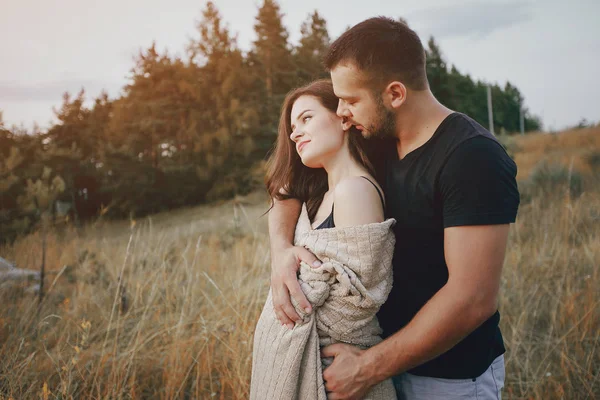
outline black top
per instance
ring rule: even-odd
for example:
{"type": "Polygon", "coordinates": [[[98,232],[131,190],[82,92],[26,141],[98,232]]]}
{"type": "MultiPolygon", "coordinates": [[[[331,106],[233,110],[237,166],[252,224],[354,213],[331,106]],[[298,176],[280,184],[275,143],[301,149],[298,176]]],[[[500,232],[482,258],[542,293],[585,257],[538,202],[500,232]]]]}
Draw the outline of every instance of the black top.
{"type": "MultiPolygon", "coordinates": [[[[332,210],[329,216],[316,228],[314,229],[322,229],[331,228],[335,227],[334,218],[334,205],[332,205],[332,210]]],[[[383,196],[381,192],[377,186],[371,180],[364,176],[360,176],[370,182],[375,188],[382,202],[385,211],[385,204],[383,196]]]]}
{"type": "MultiPolygon", "coordinates": [[[[388,299],[378,314],[386,338],[408,323],[423,306],[448,280],[448,270],[444,255],[444,228],[465,225],[507,224],[515,221],[519,202],[519,194],[516,181],[516,165],[490,132],[467,116],[459,113],[453,113],[442,122],[430,140],[400,160],[397,156],[387,164],[385,190],[387,202],[387,216],[397,219],[394,228],[396,243],[393,262],[394,284],[388,299]]],[[[409,371],[413,374],[432,377],[458,379],[474,378],[482,374],[496,357],[506,352],[498,325],[500,313],[496,313],[453,348],[437,358],[409,371]]]]}

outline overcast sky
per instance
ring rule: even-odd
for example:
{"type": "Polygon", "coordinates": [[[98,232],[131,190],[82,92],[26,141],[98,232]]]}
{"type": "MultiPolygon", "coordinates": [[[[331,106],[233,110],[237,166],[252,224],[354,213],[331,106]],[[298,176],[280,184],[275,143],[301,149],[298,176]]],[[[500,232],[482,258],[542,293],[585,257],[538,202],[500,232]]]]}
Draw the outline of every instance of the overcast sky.
{"type": "MultiPolygon", "coordinates": [[[[448,63],[475,78],[504,85],[507,80],[517,86],[525,98],[526,106],[542,119],[546,129],[556,129],[575,124],[582,118],[598,123],[600,118],[600,0],[422,0],[418,1],[386,0],[279,0],[292,44],[297,42],[301,23],[315,8],[327,20],[330,37],[336,38],[345,28],[371,16],[404,17],[425,43],[431,34],[436,38],[448,63]]],[[[90,100],[105,89],[113,99],[120,94],[133,64],[133,57],[139,49],[146,48],[156,41],[158,49],[181,55],[190,37],[196,37],[195,25],[206,2],[195,0],[99,0],[0,0],[0,108],[6,125],[23,123],[28,129],[36,122],[44,129],[53,119],[52,106],[59,107],[65,90],[74,93],[84,86],[90,100]]],[[[238,44],[248,50],[254,38],[253,25],[261,0],[215,0],[216,5],[232,31],[238,33],[238,44]]]]}

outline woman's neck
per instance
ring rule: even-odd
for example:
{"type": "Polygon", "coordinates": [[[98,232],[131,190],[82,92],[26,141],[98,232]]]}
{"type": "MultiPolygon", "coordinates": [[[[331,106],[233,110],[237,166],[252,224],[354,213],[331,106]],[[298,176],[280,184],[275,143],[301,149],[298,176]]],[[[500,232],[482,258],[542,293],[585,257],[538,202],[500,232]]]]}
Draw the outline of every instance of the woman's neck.
{"type": "Polygon", "coordinates": [[[323,167],[327,173],[328,179],[328,190],[330,191],[334,189],[336,185],[344,179],[351,176],[365,175],[367,172],[351,155],[347,147],[341,150],[336,154],[328,159],[327,163],[324,163],[323,167]]]}

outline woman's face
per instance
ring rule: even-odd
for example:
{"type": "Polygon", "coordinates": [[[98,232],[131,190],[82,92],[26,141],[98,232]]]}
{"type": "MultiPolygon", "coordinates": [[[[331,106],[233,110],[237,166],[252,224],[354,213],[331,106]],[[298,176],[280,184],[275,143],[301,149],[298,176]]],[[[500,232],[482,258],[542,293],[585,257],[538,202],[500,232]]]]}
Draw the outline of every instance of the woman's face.
{"type": "Polygon", "coordinates": [[[291,112],[291,122],[292,132],[290,136],[291,140],[295,143],[297,151],[304,165],[311,168],[322,168],[325,161],[329,159],[342,149],[344,145],[345,133],[342,128],[341,119],[333,112],[324,107],[316,97],[308,95],[302,95],[293,104],[291,112]]]}

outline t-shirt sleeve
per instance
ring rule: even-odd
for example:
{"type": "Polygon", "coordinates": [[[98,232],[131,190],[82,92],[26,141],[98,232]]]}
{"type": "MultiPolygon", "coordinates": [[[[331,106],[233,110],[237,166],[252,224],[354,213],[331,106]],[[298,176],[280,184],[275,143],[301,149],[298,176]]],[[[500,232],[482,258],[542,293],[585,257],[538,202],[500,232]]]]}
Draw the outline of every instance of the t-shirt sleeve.
{"type": "Polygon", "coordinates": [[[490,225],[511,223],[515,221],[520,200],[516,178],[517,168],[514,162],[505,151],[500,144],[489,138],[478,136],[470,139],[461,144],[450,155],[439,176],[439,191],[443,205],[443,220],[444,228],[455,226],[474,225],[490,225]]]}

